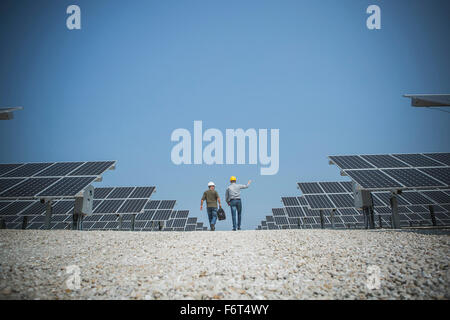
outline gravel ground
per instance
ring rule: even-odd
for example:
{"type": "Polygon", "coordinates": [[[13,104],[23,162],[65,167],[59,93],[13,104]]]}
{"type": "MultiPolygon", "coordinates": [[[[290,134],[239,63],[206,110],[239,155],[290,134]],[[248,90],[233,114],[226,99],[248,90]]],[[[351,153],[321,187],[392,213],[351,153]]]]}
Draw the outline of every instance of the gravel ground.
{"type": "Polygon", "coordinates": [[[449,255],[450,231],[334,230],[278,230],[268,231],[162,232],[66,231],[0,230],[0,299],[7,299],[449,299],[449,255]],[[77,278],[77,266],[80,272],[77,278]]]}

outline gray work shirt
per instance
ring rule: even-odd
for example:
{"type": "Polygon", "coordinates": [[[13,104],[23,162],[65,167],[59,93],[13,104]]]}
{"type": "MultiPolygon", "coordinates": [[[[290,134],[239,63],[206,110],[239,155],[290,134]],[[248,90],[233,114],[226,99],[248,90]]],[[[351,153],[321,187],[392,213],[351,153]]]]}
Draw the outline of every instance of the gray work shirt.
{"type": "Polygon", "coordinates": [[[230,184],[226,191],[226,196],[225,194],[226,201],[227,203],[234,199],[240,199],[240,190],[248,188],[248,185],[245,185],[233,183],[231,184],[230,184]]]}

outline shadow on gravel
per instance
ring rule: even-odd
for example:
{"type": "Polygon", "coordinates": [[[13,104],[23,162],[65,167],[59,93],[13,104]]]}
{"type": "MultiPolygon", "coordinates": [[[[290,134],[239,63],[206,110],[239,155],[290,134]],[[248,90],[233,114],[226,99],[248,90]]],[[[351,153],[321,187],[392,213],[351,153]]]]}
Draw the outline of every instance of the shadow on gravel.
{"type": "Polygon", "coordinates": [[[409,233],[416,233],[426,235],[450,235],[450,229],[398,229],[394,230],[390,229],[379,229],[375,230],[366,230],[369,232],[384,232],[388,231],[392,232],[409,233]]]}

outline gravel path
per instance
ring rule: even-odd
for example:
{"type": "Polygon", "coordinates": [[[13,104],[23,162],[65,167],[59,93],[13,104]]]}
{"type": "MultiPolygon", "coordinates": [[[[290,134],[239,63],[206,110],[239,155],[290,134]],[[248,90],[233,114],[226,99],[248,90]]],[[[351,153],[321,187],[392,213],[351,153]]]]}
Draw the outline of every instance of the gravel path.
{"type": "Polygon", "coordinates": [[[359,230],[301,230],[190,232],[162,232],[66,231],[0,230],[0,299],[363,299],[449,299],[449,257],[450,231],[425,231],[359,230]],[[77,278],[77,265],[81,273],[77,278]]]}

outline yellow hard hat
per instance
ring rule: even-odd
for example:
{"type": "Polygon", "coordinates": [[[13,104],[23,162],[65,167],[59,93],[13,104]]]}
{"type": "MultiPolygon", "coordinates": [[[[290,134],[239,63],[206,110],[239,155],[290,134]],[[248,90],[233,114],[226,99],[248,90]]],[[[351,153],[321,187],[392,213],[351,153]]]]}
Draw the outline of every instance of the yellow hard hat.
{"type": "Polygon", "coordinates": [[[231,176],[230,181],[236,181],[236,177],[235,176],[231,176]]]}

